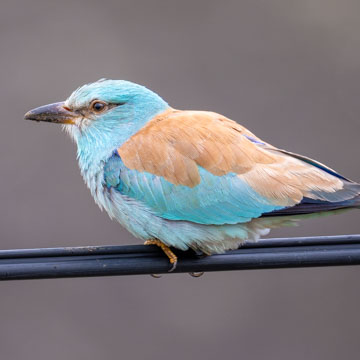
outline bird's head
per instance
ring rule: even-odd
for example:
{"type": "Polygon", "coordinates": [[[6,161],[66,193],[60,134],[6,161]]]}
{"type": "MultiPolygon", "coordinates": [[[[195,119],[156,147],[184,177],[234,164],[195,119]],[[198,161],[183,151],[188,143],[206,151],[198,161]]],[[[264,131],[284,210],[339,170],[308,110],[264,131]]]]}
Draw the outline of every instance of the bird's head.
{"type": "Polygon", "coordinates": [[[73,92],[66,101],[47,105],[36,108],[25,114],[25,120],[42,121],[63,124],[66,131],[72,136],[79,146],[110,148],[114,146],[119,146],[142,127],[145,123],[157,114],[162,112],[169,108],[168,104],[152,91],[143,86],[127,81],[102,79],[96,82],[84,85],[73,92]]]}

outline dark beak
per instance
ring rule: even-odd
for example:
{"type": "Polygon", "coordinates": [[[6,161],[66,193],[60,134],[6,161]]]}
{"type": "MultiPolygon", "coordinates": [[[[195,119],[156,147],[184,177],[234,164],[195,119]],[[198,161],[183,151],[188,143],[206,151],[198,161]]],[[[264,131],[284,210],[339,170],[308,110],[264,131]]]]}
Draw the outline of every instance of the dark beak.
{"type": "Polygon", "coordinates": [[[64,102],[55,103],[39,107],[29,111],[24,116],[25,120],[41,121],[48,122],[63,124],[75,124],[75,120],[80,117],[80,114],[72,111],[64,106],[64,102]]]}

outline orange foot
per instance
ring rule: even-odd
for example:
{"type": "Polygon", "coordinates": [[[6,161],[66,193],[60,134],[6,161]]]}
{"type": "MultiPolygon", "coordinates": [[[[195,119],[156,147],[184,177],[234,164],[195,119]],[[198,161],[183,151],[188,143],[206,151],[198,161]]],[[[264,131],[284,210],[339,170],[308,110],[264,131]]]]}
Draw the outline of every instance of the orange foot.
{"type": "Polygon", "coordinates": [[[177,257],[168,246],[161,242],[160,240],[156,239],[150,239],[152,240],[148,240],[143,244],[148,245],[155,245],[161,248],[168,258],[169,258],[170,264],[172,264],[172,266],[170,270],[168,271],[170,272],[174,271],[176,269],[177,261],[178,261],[177,257]]]}

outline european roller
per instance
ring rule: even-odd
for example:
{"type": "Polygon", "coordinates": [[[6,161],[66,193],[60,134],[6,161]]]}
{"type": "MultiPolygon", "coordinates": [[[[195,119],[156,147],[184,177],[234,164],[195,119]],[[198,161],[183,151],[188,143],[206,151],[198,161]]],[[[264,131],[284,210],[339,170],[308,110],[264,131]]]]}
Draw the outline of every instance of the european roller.
{"type": "Polygon", "coordinates": [[[84,85],[73,92],[66,101],[43,106],[30,111],[24,117],[28,120],[43,121],[61,124],[77,145],[77,156],[81,173],[97,204],[136,237],[142,239],[145,243],[158,245],[169,258],[172,271],[176,266],[177,258],[170,248],[185,250],[190,249],[209,255],[237,248],[246,240],[255,240],[269,232],[271,228],[289,225],[300,218],[360,206],[360,185],[344,177],[328,167],[310,158],[277,148],[262,140],[236,122],[214,112],[177,110],[168,105],[160,96],[145,87],[128,81],[102,79],[96,82],[84,85]]]}

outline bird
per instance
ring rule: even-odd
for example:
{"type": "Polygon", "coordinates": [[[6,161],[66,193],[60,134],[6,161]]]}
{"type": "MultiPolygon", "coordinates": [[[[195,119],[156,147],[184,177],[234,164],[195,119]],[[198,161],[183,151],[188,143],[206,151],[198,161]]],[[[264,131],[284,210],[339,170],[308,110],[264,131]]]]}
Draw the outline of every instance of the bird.
{"type": "Polygon", "coordinates": [[[97,204],[131,233],[148,245],[158,245],[169,258],[169,271],[175,270],[178,259],[172,249],[186,250],[191,249],[206,255],[217,254],[240,247],[246,241],[255,241],[274,228],[293,225],[303,218],[330,214],[360,206],[360,184],[346,178],[334,170],[313,159],[275,147],[261,139],[237,122],[217,113],[208,111],[178,110],[172,107],[157,94],[144,86],[125,80],[102,79],[79,87],[64,101],[35,108],[25,114],[25,119],[61,124],[77,145],[77,158],[82,176],[97,204]]]}

